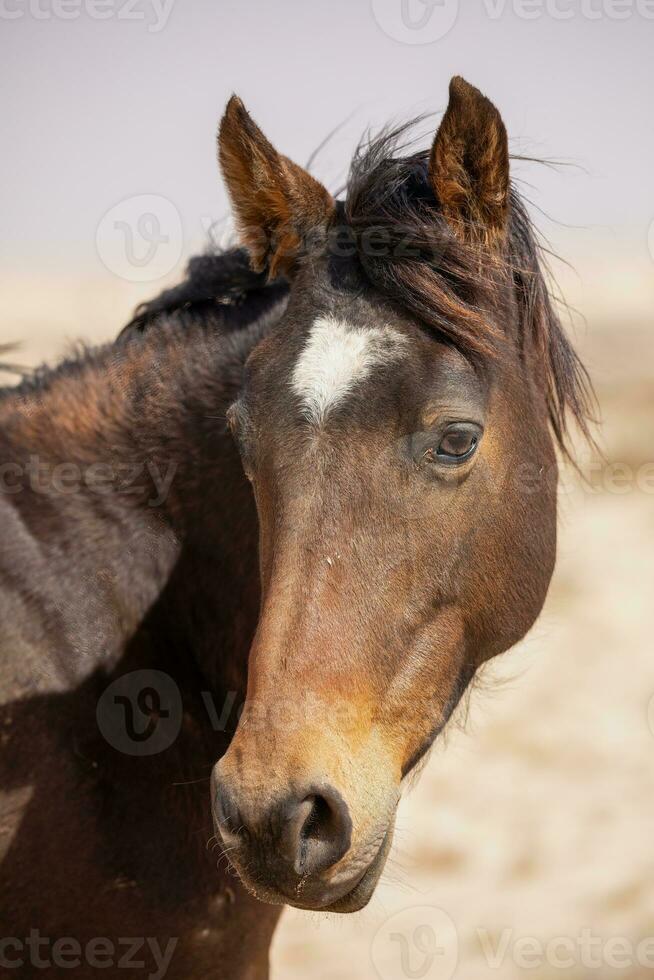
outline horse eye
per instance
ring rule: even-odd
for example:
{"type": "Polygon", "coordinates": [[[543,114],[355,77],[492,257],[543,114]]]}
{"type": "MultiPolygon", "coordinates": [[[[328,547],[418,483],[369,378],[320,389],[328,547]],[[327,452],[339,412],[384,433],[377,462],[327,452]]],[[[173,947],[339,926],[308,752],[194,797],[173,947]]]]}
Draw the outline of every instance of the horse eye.
{"type": "Polygon", "coordinates": [[[474,452],[479,442],[480,434],[480,427],[467,423],[458,423],[450,426],[446,429],[436,449],[436,453],[431,455],[437,461],[447,463],[457,463],[469,458],[474,452]]]}
{"type": "Polygon", "coordinates": [[[465,456],[473,449],[477,442],[477,438],[475,434],[468,431],[453,430],[445,434],[438,447],[437,454],[454,457],[461,457],[465,456]]]}

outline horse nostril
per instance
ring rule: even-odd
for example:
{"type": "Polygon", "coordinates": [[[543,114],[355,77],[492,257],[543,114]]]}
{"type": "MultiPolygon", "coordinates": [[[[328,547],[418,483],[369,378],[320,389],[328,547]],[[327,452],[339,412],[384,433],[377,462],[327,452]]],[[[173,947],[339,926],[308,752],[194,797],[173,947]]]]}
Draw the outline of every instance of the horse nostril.
{"type": "Polygon", "coordinates": [[[244,806],[227,782],[214,777],[213,788],[214,820],[218,837],[233,851],[236,858],[240,849],[251,850],[258,859],[274,863],[274,857],[281,858],[286,869],[301,877],[320,873],[338,862],[348,851],[351,843],[352,823],[347,805],[339,793],[330,786],[312,787],[272,806],[244,806]]]}
{"type": "Polygon", "coordinates": [[[298,802],[290,803],[286,812],[286,826],[282,838],[282,851],[298,875],[314,874],[333,866],[350,848],[352,824],[347,806],[338,792],[331,787],[324,787],[317,791],[312,790],[298,802]]]}

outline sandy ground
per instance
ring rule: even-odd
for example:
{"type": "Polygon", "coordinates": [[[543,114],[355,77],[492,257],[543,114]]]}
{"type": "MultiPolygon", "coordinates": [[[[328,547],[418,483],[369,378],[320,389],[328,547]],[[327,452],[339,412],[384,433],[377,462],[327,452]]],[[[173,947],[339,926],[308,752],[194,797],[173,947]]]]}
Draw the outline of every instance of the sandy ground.
{"type": "MultiPolygon", "coordinates": [[[[394,851],[374,900],[364,912],[346,918],[286,911],[273,946],[273,980],[404,980],[410,978],[477,980],[619,978],[638,980],[654,973],[654,655],[649,616],[654,593],[654,328],[621,324],[614,327],[590,326],[581,347],[596,383],[604,418],[603,442],[608,462],[591,470],[590,487],[568,472],[561,495],[561,535],[558,566],[545,611],[526,641],[490,668],[472,695],[465,725],[453,725],[434,752],[418,784],[402,803],[394,851]]],[[[98,290],[91,281],[74,288],[54,280],[36,291],[14,283],[15,308],[5,306],[0,327],[0,343],[22,338],[24,363],[54,357],[67,337],[110,338],[140,296],[156,290],[98,290]],[[85,314],[96,310],[92,325],[85,314]]]]}

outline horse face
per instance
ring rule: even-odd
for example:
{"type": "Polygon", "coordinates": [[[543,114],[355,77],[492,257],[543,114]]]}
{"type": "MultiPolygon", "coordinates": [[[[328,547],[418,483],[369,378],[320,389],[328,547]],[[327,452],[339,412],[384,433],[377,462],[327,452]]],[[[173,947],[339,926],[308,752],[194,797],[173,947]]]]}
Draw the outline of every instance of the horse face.
{"type": "Polygon", "coordinates": [[[368,900],[384,862],[402,782],[439,732],[479,663],[514,644],[539,612],[553,567],[555,514],[550,443],[527,398],[507,379],[481,374],[455,349],[439,343],[375,298],[331,297],[325,310],[326,289],[317,289],[304,276],[284,321],[251,355],[243,394],[228,416],[256,497],[260,526],[262,613],[250,657],[247,705],[230,750],[217,767],[219,826],[233,862],[262,897],[311,908],[356,909],[368,900]],[[529,493],[514,478],[530,467],[529,493]]]}
{"type": "MultiPolygon", "coordinates": [[[[544,396],[520,350],[519,304],[509,278],[495,294],[492,330],[505,339],[499,357],[482,361],[438,340],[418,319],[377,292],[359,265],[311,252],[298,262],[299,230],[333,223],[334,205],[326,191],[272,148],[239,104],[231,102],[221,130],[221,159],[243,236],[256,264],[285,272],[293,281],[287,314],[250,356],[243,393],[228,415],[257,502],[263,604],[250,656],[246,706],[230,748],[215,769],[213,787],[216,824],[234,866],[258,898],[313,909],[353,911],[367,904],[384,865],[403,780],[432,744],[480,663],[511,646],[526,632],[540,610],[551,574],[555,549],[555,467],[544,396]]],[[[496,111],[477,91],[457,81],[429,161],[429,179],[453,237],[471,235],[470,255],[500,255],[506,233],[508,172],[506,136],[496,111]]],[[[425,282],[433,282],[432,265],[426,265],[425,282]]]]}

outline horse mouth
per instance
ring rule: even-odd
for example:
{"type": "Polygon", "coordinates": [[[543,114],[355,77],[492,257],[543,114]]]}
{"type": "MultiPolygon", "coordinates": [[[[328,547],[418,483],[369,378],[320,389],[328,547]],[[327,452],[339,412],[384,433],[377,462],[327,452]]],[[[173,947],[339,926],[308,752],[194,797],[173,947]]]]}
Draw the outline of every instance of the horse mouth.
{"type": "Polygon", "coordinates": [[[393,829],[391,825],[387,832],[376,856],[368,867],[359,881],[347,894],[327,907],[323,911],[343,914],[356,912],[364,908],[369,902],[374,892],[386,862],[393,838],[393,829]]]}
{"type": "Polygon", "coordinates": [[[374,892],[386,862],[393,838],[393,826],[391,825],[387,831],[385,836],[375,857],[349,891],[344,895],[327,905],[317,906],[286,900],[288,904],[303,910],[344,914],[353,913],[361,910],[368,904],[374,892]]]}
{"type": "Polygon", "coordinates": [[[239,869],[237,864],[230,857],[230,863],[239,876],[246,889],[258,900],[271,905],[287,905],[305,911],[346,914],[359,911],[367,905],[372,897],[384,867],[393,839],[393,825],[387,831],[375,857],[345,894],[337,898],[323,902],[318,896],[313,900],[302,900],[301,895],[292,895],[287,892],[280,891],[278,887],[265,886],[259,881],[255,886],[239,869]]]}

